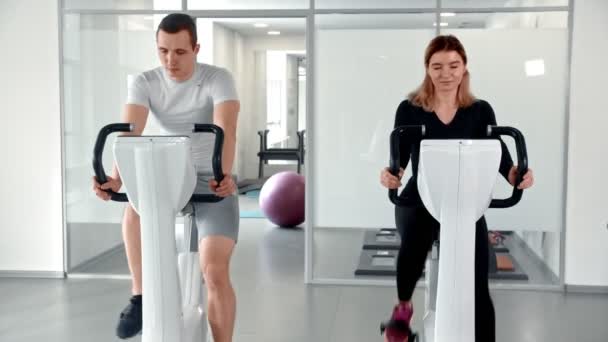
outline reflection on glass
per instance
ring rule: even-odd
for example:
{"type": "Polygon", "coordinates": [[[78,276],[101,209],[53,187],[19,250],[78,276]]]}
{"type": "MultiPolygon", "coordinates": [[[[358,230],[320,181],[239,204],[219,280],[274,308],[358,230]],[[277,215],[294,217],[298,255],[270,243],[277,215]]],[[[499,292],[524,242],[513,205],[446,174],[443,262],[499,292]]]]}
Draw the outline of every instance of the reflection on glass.
{"type": "Polygon", "coordinates": [[[537,76],[541,76],[545,74],[545,67],[544,60],[542,59],[537,59],[533,60],[530,60],[525,62],[525,64],[526,76],[530,77],[537,76]]]}

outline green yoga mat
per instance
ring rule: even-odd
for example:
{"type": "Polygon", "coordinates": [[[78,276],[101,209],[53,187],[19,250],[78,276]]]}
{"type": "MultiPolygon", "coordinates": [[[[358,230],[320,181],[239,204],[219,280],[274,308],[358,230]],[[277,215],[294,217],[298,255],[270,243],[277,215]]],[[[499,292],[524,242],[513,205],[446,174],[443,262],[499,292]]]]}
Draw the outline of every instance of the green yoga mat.
{"type": "Polygon", "coordinates": [[[245,194],[246,197],[253,198],[259,198],[260,192],[260,190],[253,190],[246,193],[245,194]]]}
{"type": "Polygon", "coordinates": [[[244,210],[240,211],[240,218],[266,218],[264,214],[259,210],[244,210]]]}

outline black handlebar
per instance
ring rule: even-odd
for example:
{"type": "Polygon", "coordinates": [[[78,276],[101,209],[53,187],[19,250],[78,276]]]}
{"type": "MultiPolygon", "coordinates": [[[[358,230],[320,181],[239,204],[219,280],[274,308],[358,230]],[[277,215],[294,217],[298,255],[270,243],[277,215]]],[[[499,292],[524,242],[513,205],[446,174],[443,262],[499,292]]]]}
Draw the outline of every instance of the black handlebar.
{"type": "MultiPolygon", "coordinates": [[[[103,127],[98,134],[94,148],[93,167],[98,184],[103,184],[108,181],[105,172],[102,161],[103,152],[107,138],[111,133],[120,132],[132,132],[133,128],[133,125],[129,123],[116,123],[112,124],[109,124],[103,127]]],[[[113,201],[122,202],[127,202],[128,200],[126,193],[117,193],[109,189],[106,192],[110,194],[113,201]]]]}
{"type": "MultiPolygon", "coordinates": [[[[487,136],[491,138],[498,138],[502,135],[508,135],[514,138],[516,146],[518,162],[518,174],[511,197],[504,199],[492,199],[490,208],[507,208],[516,205],[521,199],[523,194],[523,190],[517,188],[523,179],[523,175],[528,171],[528,160],[525,139],[520,131],[512,127],[494,126],[488,126],[487,131],[487,136]]],[[[390,164],[389,169],[392,175],[398,176],[400,168],[400,155],[399,146],[402,134],[408,134],[411,143],[419,143],[425,135],[425,125],[413,126],[401,126],[394,129],[391,134],[390,139],[390,164]]],[[[389,189],[389,199],[396,205],[401,206],[416,207],[424,205],[420,198],[411,198],[398,195],[398,189],[389,189]]]]}
{"type": "MultiPolygon", "coordinates": [[[[409,133],[408,138],[413,138],[415,142],[419,142],[425,134],[426,130],[424,125],[405,125],[395,128],[392,132],[390,138],[390,160],[389,171],[394,175],[398,177],[400,169],[400,144],[401,136],[409,133]]],[[[419,207],[423,205],[423,204],[420,198],[414,197],[398,196],[398,189],[389,189],[389,198],[391,202],[398,206],[419,207]]]]}
{"type": "Polygon", "coordinates": [[[524,174],[528,171],[528,159],[525,141],[522,133],[517,128],[509,127],[494,126],[488,125],[487,132],[488,137],[498,138],[502,135],[508,135],[514,138],[516,147],[518,163],[518,171],[517,176],[511,197],[504,199],[492,199],[490,206],[490,208],[507,208],[516,205],[521,199],[524,191],[516,187],[522,182],[524,174]]]}
{"type": "MultiPolygon", "coordinates": [[[[193,131],[195,133],[211,133],[215,134],[215,140],[212,158],[212,168],[214,177],[218,184],[223,180],[224,176],[222,168],[222,155],[224,139],[224,132],[219,126],[211,124],[195,124],[193,131]]],[[[190,202],[220,202],[223,198],[213,194],[193,194],[190,202]]]]}
{"type": "MultiPolygon", "coordinates": [[[[104,149],[107,138],[110,134],[117,132],[132,132],[134,126],[129,123],[116,123],[110,124],[103,127],[98,134],[94,149],[93,163],[93,167],[98,183],[103,184],[107,182],[107,177],[103,166],[102,159],[104,149]]],[[[223,130],[218,126],[211,124],[194,124],[193,132],[198,133],[211,133],[215,134],[215,141],[212,158],[212,167],[215,180],[219,183],[223,180],[224,176],[222,170],[222,161],[221,157],[223,148],[224,136],[223,130]]],[[[224,198],[211,194],[193,194],[190,201],[195,202],[219,202],[224,198]]],[[[109,189],[104,191],[110,193],[112,201],[127,202],[129,197],[124,193],[117,193],[109,189]]]]}

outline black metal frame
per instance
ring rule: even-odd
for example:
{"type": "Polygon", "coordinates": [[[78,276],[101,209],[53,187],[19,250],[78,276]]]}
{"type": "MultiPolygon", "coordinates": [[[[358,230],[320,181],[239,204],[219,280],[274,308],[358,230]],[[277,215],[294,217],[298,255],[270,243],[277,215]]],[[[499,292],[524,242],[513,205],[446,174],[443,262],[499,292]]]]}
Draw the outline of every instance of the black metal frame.
{"type": "Polygon", "coordinates": [[[264,177],[264,165],[267,164],[269,160],[293,160],[297,161],[297,172],[301,173],[301,165],[304,164],[304,155],[305,151],[304,146],[304,138],[305,130],[297,132],[298,138],[298,148],[267,148],[267,137],[269,130],[267,129],[262,131],[257,131],[260,138],[260,150],[258,153],[259,161],[258,178],[261,179],[264,177]]]}

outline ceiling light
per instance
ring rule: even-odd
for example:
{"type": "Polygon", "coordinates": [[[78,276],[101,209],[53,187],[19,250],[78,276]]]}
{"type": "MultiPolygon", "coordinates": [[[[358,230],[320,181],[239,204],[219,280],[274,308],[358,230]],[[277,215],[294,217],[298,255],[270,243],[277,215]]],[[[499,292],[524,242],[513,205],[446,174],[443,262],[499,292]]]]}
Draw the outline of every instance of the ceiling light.
{"type": "Polygon", "coordinates": [[[268,31],[268,35],[280,35],[280,31],[268,31]]]}
{"type": "MultiPolygon", "coordinates": [[[[448,23],[446,22],[441,22],[440,25],[440,27],[447,27],[448,25],[448,23]]],[[[437,25],[436,21],[433,25],[435,28],[437,25]]]]}
{"type": "Polygon", "coordinates": [[[450,12],[444,12],[440,13],[440,16],[443,17],[452,17],[456,15],[456,13],[450,12]]]}
{"type": "Polygon", "coordinates": [[[262,23],[256,23],[255,22],[254,27],[260,28],[264,28],[269,26],[268,24],[262,23]]]}

